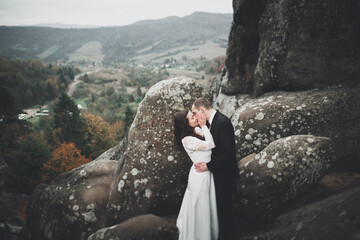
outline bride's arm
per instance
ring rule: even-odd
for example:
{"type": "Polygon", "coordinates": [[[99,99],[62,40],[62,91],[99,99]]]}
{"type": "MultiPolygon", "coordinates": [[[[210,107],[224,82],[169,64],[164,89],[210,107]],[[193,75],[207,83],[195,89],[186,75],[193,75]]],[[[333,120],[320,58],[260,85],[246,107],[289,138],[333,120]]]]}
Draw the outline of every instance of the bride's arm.
{"type": "Polygon", "coordinates": [[[211,134],[209,130],[206,125],[202,127],[202,129],[205,140],[202,140],[192,136],[188,136],[182,139],[183,147],[184,145],[185,150],[189,152],[200,151],[209,150],[215,147],[215,145],[211,134]]]}
{"type": "Polygon", "coordinates": [[[202,129],[199,127],[195,127],[195,129],[196,133],[197,133],[202,136],[204,136],[203,133],[202,129]]]}

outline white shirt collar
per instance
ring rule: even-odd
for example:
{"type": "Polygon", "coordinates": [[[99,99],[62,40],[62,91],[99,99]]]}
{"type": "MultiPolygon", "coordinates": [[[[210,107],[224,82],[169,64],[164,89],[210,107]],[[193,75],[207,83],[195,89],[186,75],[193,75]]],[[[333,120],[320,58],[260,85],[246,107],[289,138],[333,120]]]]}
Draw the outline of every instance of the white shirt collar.
{"type": "Polygon", "coordinates": [[[213,111],[209,119],[209,121],[210,125],[211,125],[214,117],[217,111],[213,109],[213,111]]]}

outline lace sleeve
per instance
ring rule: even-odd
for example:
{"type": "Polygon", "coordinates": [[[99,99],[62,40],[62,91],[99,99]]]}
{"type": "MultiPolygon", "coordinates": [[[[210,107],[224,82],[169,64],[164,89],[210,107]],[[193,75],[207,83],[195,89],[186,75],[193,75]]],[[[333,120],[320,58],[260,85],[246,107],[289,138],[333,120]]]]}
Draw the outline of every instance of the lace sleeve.
{"type": "Polygon", "coordinates": [[[211,134],[209,130],[206,126],[203,126],[202,129],[203,134],[205,138],[205,140],[202,140],[192,136],[188,136],[183,138],[182,141],[182,143],[186,151],[189,152],[200,151],[209,150],[215,147],[215,145],[211,134]]]}
{"type": "Polygon", "coordinates": [[[199,127],[195,127],[195,130],[199,135],[204,136],[203,134],[203,130],[199,127]]]}

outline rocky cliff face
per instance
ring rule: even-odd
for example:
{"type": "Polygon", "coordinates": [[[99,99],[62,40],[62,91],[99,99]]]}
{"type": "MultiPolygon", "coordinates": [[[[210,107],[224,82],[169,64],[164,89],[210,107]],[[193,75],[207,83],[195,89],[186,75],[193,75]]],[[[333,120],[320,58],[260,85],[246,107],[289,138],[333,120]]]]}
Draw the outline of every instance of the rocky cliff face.
{"type": "Polygon", "coordinates": [[[246,236],[246,229],[241,230],[239,239],[278,239],[313,238],[321,236],[327,239],[349,238],[358,239],[360,235],[352,226],[360,228],[359,211],[349,214],[349,208],[358,209],[354,205],[358,198],[358,188],[324,200],[281,215],[306,195],[321,197],[324,193],[317,193],[320,180],[328,170],[335,172],[349,169],[360,172],[360,86],[360,47],[359,42],[360,34],[359,15],[360,5],[359,1],[305,1],[299,0],[261,1],[233,0],[234,14],[227,52],[226,67],[221,75],[212,85],[211,89],[213,104],[231,117],[235,130],[237,152],[240,179],[238,183],[235,203],[241,223],[256,225],[267,222],[264,232],[246,236]],[[323,139],[323,146],[330,144],[314,155],[310,152],[318,148],[307,146],[309,139],[323,139]],[[324,216],[318,212],[313,214],[315,206],[327,212],[324,216]],[[335,199],[341,199],[342,203],[333,208],[335,199]],[[313,231],[312,226],[320,226],[313,231]],[[274,217],[282,215],[274,221],[274,217]]]}
{"type": "MultiPolygon", "coordinates": [[[[334,193],[318,184],[330,170],[334,174],[341,170],[360,171],[360,112],[359,19],[360,2],[353,0],[321,0],[317,1],[293,0],[258,1],[248,0],[234,0],[234,20],[232,24],[225,68],[220,76],[214,81],[210,90],[213,105],[231,118],[235,131],[239,175],[234,204],[239,232],[236,239],[312,239],[317,237],[329,239],[359,239],[360,234],[359,191],[357,184],[349,185],[348,189],[334,193]],[[257,227],[259,231],[248,235],[244,227],[250,224],[257,227]]],[[[163,81],[152,87],[140,105],[127,139],[92,162],[56,179],[49,185],[39,185],[31,198],[28,211],[28,228],[33,239],[128,239],[176,239],[175,219],[179,209],[186,184],[187,175],[191,164],[185,153],[178,150],[174,144],[173,127],[173,115],[175,111],[190,107],[193,100],[207,93],[191,79],[178,78],[163,81]]]]}
{"type": "Polygon", "coordinates": [[[358,13],[360,8],[358,0],[321,0],[317,1],[297,0],[254,1],[246,0],[233,0],[234,18],[229,39],[226,63],[227,73],[223,80],[222,91],[227,94],[246,93],[253,93],[257,95],[274,90],[291,90],[308,89],[327,86],[333,84],[344,84],[348,82],[358,83],[360,74],[359,46],[360,34],[359,26],[360,18],[358,13]]]}

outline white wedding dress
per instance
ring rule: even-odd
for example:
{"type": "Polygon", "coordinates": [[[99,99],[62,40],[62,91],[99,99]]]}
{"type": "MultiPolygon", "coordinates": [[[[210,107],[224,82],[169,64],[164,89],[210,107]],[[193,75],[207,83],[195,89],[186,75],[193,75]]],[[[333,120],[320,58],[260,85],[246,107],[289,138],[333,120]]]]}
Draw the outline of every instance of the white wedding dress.
{"type": "MultiPolygon", "coordinates": [[[[179,240],[217,240],[218,236],[218,220],[216,203],[215,188],[212,172],[208,171],[199,173],[195,169],[193,164],[188,177],[188,183],[177,220],[177,226],[179,230],[179,240]]],[[[193,163],[202,162],[209,162],[211,158],[211,149],[215,147],[214,141],[208,128],[205,125],[202,129],[198,128],[195,130],[200,131],[205,138],[205,141],[192,136],[187,136],[182,139],[182,143],[186,151],[190,157],[193,163]]]]}

